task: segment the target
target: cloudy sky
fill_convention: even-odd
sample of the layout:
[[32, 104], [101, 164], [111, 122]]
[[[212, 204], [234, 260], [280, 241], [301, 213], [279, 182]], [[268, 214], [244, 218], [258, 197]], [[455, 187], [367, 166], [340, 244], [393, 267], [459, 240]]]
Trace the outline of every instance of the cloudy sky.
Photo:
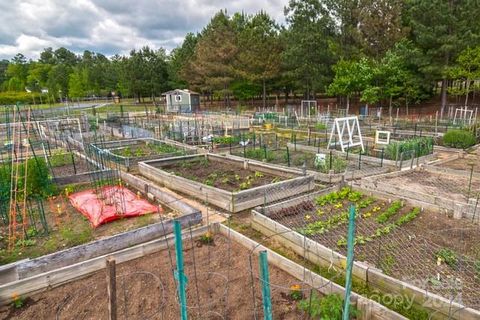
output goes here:
[[11, 59], [18, 51], [30, 58], [37, 58], [40, 52], [47, 47], [57, 48], [63, 46], [75, 52], [89, 50], [110, 55], [117, 53], [123, 54], [134, 48], [141, 48], [144, 44], [155, 48], [162, 47], [170, 50], [181, 43], [186, 33], [200, 31], [218, 10], [225, 9], [230, 13], [241, 11], [253, 13], [263, 9], [278, 21], [283, 23], [283, 8], [289, 0], [156, 0], [0, 0], [0, 59]]

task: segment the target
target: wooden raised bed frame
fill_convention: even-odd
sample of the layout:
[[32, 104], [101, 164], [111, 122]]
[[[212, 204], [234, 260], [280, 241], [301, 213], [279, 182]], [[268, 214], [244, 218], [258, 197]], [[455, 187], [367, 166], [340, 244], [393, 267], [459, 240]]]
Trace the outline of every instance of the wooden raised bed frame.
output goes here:
[[[140, 174], [153, 181], [162, 184], [170, 189], [178, 191], [208, 202], [222, 209], [235, 213], [264, 204], [280, 200], [309, 191], [314, 190], [314, 176], [304, 176], [295, 171], [283, 169], [256, 162], [243, 161], [209, 153], [204, 155], [194, 155], [147, 161], [139, 163], [139, 170]], [[245, 190], [231, 192], [178, 176], [161, 169], [161, 167], [174, 164], [186, 160], [192, 160], [203, 157], [209, 160], [227, 163], [232, 165], [281, 177], [288, 178], [286, 180]]]

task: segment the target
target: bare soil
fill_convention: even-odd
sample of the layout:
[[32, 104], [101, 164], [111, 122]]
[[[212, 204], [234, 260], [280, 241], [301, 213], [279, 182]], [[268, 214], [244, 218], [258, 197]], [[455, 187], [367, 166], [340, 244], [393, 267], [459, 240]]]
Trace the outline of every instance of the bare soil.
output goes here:
[[245, 169], [239, 165], [225, 163], [218, 161], [204, 160], [200, 160], [180, 162], [176, 164], [162, 167], [163, 170], [174, 173], [176, 175], [214, 187], [229, 191], [236, 191], [253, 188], [284, 180], [285, 178], [268, 174], [261, 172]]
[[480, 156], [478, 155], [471, 154], [466, 156], [464, 157], [466, 158], [460, 158], [449, 161], [439, 165], [439, 166], [451, 169], [460, 170], [464, 170], [467, 172], [471, 172], [472, 168], [472, 164], [473, 166], [473, 172], [476, 173], [480, 173]]
[[76, 156], [74, 156], [74, 161], [75, 165], [72, 163], [54, 167], [52, 169], [54, 176], [57, 177], [72, 176], [78, 174], [96, 170], [94, 167], [85, 160]]
[[[466, 202], [467, 200], [469, 181], [469, 177], [458, 176], [445, 174], [435, 173], [423, 170], [421, 171], [412, 171], [406, 174], [392, 177], [388, 176], [384, 178], [383, 182], [398, 186], [403, 186], [410, 191], [414, 191], [419, 193], [433, 195], [447, 199], [451, 199], [461, 202]], [[475, 178], [472, 180], [471, 189], [473, 191], [480, 190], [480, 180]]]
[[[223, 236], [215, 235], [214, 245], [204, 245], [196, 239], [186, 239], [183, 244], [183, 253], [185, 261], [185, 272], [188, 279], [187, 295], [189, 319], [246, 319], [263, 318], [261, 289], [258, 261], [255, 255], [251, 256], [247, 249]], [[176, 292], [176, 286], [172, 272], [176, 267], [173, 248], [117, 265], [117, 298], [119, 319], [179, 319], [179, 305]], [[0, 319], [53, 319], [107, 319], [107, 300], [105, 272], [99, 271], [91, 276], [29, 297], [22, 308], [3, 307], [0, 311]], [[306, 315], [296, 307], [296, 302], [289, 297], [290, 285], [299, 284], [306, 297], [311, 293], [310, 288], [291, 276], [270, 264], [269, 269], [271, 288], [273, 319], [307, 319]]]

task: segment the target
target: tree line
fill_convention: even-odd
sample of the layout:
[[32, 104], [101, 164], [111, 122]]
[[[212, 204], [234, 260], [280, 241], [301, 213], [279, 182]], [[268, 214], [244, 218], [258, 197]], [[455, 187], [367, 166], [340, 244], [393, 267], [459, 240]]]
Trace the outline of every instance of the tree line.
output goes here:
[[263, 11], [254, 14], [218, 12], [199, 33], [188, 33], [181, 45], [168, 54], [164, 49], [154, 50], [147, 47], [131, 51], [129, 55], [108, 57], [102, 54], [88, 51], [78, 55], [64, 48], [44, 50], [37, 61], [28, 60], [21, 54], [0, 63], [0, 81], [2, 91], [28, 91], [39, 92], [45, 87], [54, 100], [63, 97], [77, 98], [94, 95], [102, 96], [114, 91], [126, 96], [156, 98], [163, 92], [173, 88], [191, 88], [211, 98], [223, 99], [225, 106], [231, 106], [232, 97], [244, 103], [261, 96], [265, 106], [267, 95], [276, 94], [288, 99], [293, 94], [302, 95], [304, 99], [313, 99], [322, 94], [341, 97], [342, 104], [348, 108], [352, 100], [372, 105], [407, 106], [431, 97], [439, 92], [443, 108], [447, 102], [447, 93], [465, 97], [465, 103], [478, 86], [475, 80], [480, 77], [480, 2], [468, 0], [290, 0], [284, 10], [286, 24], [280, 24]]

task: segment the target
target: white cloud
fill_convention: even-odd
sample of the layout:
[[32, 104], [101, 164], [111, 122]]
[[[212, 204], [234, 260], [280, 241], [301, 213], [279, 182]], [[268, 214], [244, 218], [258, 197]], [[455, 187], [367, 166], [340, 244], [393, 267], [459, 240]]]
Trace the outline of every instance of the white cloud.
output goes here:
[[0, 58], [9, 59], [20, 52], [30, 58], [37, 58], [44, 48], [64, 46], [71, 50], [79, 53], [85, 50], [97, 51], [109, 55], [117, 53], [126, 53], [132, 49], [137, 49], [147, 45], [154, 48], [163, 47], [168, 50], [180, 44], [187, 32], [199, 32], [217, 11], [225, 8], [229, 14], [239, 11], [253, 13], [264, 10], [279, 22], [283, 22], [283, 8], [289, 0], [233, 0], [228, 2], [220, 0], [55, 0], [1, 0], [0, 8]]

